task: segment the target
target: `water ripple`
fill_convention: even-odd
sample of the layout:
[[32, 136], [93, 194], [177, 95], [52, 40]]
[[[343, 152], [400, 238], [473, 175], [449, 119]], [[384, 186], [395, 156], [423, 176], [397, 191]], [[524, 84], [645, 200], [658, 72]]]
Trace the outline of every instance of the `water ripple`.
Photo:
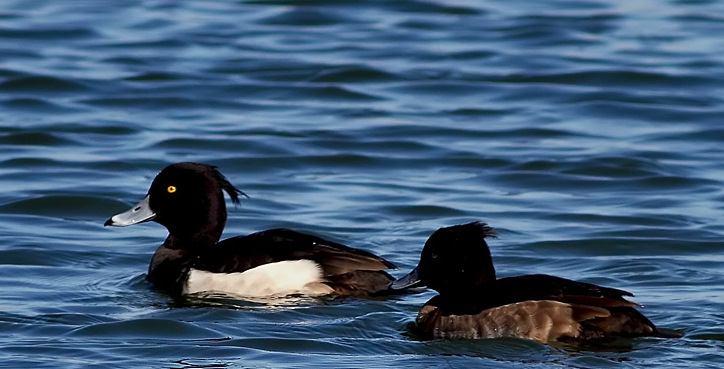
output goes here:
[[[0, 285], [0, 363], [13, 368], [150, 367], [426, 367], [433, 366], [509, 368], [590, 367], [722, 367], [723, 284], [724, 184], [722, 70], [722, 3], [713, 1], [467, 1], [283, 0], [227, 2], [32, 2], [12, 0], [0, 3], [0, 174]], [[240, 301], [224, 296], [198, 296], [175, 300], [153, 289], [145, 279], [149, 259], [167, 233], [153, 223], [122, 229], [103, 229], [103, 220], [140, 199], [161, 167], [180, 160], [217, 164], [232, 182], [252, 195], [239, 206], [231, 207], [225, 236], [289, 226], [370, 250], [400, 265], [397, 276], [415, 265], [427, 235], [442, 226], [475, 220], [490, 222], [501, 236], [489, 242], [500, 274], [547, 273], [632, 290], [653, 321], [688, 333], [682, 340], [641, 339], [602, 352], [549, 346], [518, 340], [424, 341], [408, 327], [431, 292], [379, 300], [346, 300]]]

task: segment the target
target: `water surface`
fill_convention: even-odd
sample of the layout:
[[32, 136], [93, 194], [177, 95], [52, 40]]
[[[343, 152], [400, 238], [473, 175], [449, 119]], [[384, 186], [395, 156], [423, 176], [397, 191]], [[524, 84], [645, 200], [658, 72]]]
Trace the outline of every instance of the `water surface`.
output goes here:
[[[433, 366], [511, 368], [590, 367], [724, 367], [724, 150], [724, 60], [724, 5], [714, 1], [266, 1], [207, 2], [197, 1], [52, 2], [23, 0], [0, 3], [0, 364], [10, 368], [428, 367]], [[177, 302], [152, 290], [143, 278], [150, 256], [166, 234], [156, 223], [114, 230], [101, 227], [106, 217], [140, 200], [158, 169], [177, 161], [212, 162], [251, 197], [230, 213], [226, 236], [282, 226], [308, 231], [372, 251], [399, 264], [398, 276], [415, 264], [424, 240], [435, 228], [480, 219], [499, 229], [500, 238], [490, 242], [499, 274], [548, 273], [633, 291], [653, 322], [687, 332], [681, 340], [639, 339], [627, 350], [571, 351], [518, 340], [458, 341], [418, 341], [405, 328], [432, 292], [387, 300], [299, 301], [293, 304], [269, 305], [225, 299]]]

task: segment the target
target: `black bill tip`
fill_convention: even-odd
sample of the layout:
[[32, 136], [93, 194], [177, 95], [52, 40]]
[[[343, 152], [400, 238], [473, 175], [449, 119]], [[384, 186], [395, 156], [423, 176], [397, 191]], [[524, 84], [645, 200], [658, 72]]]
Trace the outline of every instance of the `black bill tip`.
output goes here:
[[392, 282], [389, 287], [392, 290], [400, 290], [419, 286], [423, 286], [423, 282], [420, 278], [418, 267], [416, 267], [406, 275]]
[[147, 196], [133, 207], [126, 211], [115, 215], [105, 221], [104, 226], [109, 226], [122, 227], [145, 222], [155, 219], [156, 215], [150, 207], [149, 202], [149, 196]]

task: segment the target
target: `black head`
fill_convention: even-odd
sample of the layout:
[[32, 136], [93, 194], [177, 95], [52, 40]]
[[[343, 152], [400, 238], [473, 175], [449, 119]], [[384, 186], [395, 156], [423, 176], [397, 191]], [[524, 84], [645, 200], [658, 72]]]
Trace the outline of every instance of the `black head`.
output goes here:
[[428, 238], [422, 251], [418, 266], [406, 276], [394, 282], [392, 288], [402, 288], [417, 284], [423, 284], [443, 294], [450, 294], [465, 293], [486, 283], [495, 281], [496, 277], [492, 259], [485, 238], [495, 236], [495, 230], [483, 223], [474, 222], [438, 229]]
[[114, 216], [107, 221], [105, 225], [125, 226], [143, 222], [153, 220], [165, 226], [171, 235], [177, 238], [193, 238], [201, 234], [216, 242], [220, 236], [226, 220], [226, 209], [223, 192], [227, 193], [235, 204], [239, 204], [239, 195], [246, 195], [231, 184], [214, 166], [197, 163], [177, 163], [164, 168], [154, 179], [144, 200], [136, 206], [128, 211]]

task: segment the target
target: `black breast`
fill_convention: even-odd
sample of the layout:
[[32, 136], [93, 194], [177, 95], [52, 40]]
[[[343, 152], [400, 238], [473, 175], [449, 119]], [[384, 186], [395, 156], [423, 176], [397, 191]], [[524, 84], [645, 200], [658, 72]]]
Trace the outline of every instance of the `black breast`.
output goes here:
[[181, 249], [172, 249], [161, 245], [154, 254], [150, 263], [147, 278], [155, 287], [173, 295], [180, 295], [183, 291], [183, 286], [188, 277], [188, 273], [192, 262], [192, 258], [189, 252]]

